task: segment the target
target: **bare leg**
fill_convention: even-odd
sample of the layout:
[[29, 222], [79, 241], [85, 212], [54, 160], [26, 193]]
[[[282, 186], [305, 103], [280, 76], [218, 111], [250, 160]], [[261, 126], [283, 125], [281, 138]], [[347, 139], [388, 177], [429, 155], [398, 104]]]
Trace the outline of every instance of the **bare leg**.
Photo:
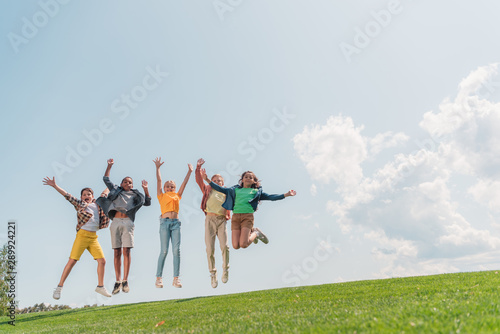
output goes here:
[[131, 261], [131, 257], [130, 254], [131, 248], [123, 248], [123, 257], [124, 271], [123, 280], [126, 281], [128, 280], [128, 276], [130, 268]]
[[97, 266], [98, 282], [98, 286], [103, 286], [104, 284], [103, 282], [105, 269], [105, 265], [106, 263], [105, 258], [99, 258], [101, 259], [97, 259], [98, 267]]
[[232, 244], [234, 249], [239, 249], [240, 247], [240, 238], [241, 230], [232, 230]]
[[120, 282], [121, 280], [121, 256], [122, 252], [121, 248], [115, 248], [114, 251], [114, 266], [115, 270], [116, 282]]
[[252, 230], [246, 227], [243, 227], [241, 230], [240, 238], [239, 242], [241, 247], [243, 248], [247, 248], [250, 244], [251, 245], [254, 240], [257, 236], [255, 232], [252, 232]]
[[67, 278], [72, 269], [77, 262], [78, 261], [70, 258], [67, 263], [64, 269], [59, 283], [58, 286], [63, 286], [65, 281]]

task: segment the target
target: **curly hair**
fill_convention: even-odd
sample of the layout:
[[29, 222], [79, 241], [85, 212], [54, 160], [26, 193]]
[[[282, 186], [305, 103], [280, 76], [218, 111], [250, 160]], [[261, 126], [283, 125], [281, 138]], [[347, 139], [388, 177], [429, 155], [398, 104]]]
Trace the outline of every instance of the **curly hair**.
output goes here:
[[129, 176], [127, 176], [123, 178], [121, 182], [121, 184], [126, 180], [124, 179], [130, 178], [132, 181], [133, 183], [133, 179]]
[[253, 178], [255, 182], [252, 186], [252, 188], [259, 188], [261, 185], [260, 181], [256, 175], [251, 171], [245, 171], [241, 176], [239, 182], [237, 183], [241, 186], [243, 186], [243, 179], [245, 175], [249, 173], [253, 175]]

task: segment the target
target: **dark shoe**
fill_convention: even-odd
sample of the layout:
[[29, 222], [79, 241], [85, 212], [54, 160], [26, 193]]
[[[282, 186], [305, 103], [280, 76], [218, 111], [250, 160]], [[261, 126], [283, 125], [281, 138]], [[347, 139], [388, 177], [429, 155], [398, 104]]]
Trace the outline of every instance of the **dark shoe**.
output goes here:
[[128, 283], [128, 281], [122, 281], [122, 290], [124, 293], [128, 293], [130, 289]]
[[113, 289], [112, 294], [115, 295], [120, 292], [120, 291], [122, 287], [122, 282], [115, 282], [114, 288]]

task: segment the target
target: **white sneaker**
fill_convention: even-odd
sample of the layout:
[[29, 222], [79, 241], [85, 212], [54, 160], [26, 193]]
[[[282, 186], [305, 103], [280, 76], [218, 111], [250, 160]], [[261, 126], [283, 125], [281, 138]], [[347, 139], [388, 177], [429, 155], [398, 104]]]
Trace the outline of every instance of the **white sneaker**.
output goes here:
[[266, 235], [258, 228], [254, 228], [255, 231], [257, 235], [257, 238], [263, 242], [263, 243], [268, 244], [269, 241]]
[[57, 300], [60, 299], [61, 295], [61, 291], [63, 287], [59, 286], [57, 286], [54, 290], [53, 294], [53, 298]]
[[217, 276], [216, 278], [216, 273], [212, 273], [211, 276], [211, 284], [212, 288], [216, 288], [218, 285]]
[[177, 288], [182, 288], [182, 285], [179, 278], [178, 277], [174, 277], [174, 279], [172, 285]]
[[95, 290], [98, 293], [106, 297], [111, 297], [111, 295], [106, 289], [104, 286], [100, 286], [102, 287], [97, 286]]
[[224, 270], [221, 280], [223, 283], [227, 283], [228, 279], [228, 270]]
[[156, 288], [163, 288], [163, 286], [162, 277], [157, 277], [156, 280], [155, 284]]

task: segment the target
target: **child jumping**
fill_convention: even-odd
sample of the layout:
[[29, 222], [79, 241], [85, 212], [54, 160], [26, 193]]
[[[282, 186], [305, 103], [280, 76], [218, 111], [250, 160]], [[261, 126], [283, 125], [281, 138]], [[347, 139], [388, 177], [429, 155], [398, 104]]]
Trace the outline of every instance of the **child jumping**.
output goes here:
[[[130, 251], [134, 246], [134, 224], [136, 212], [143, 206], [150, 206], [151, 200], [148, 189], [148, 183], [143, 179], [142, 184], [145, 196], [135, 189], [132, 189], [133, 185], [133, 181], [131, 177], [125, 177], [122, 181], [120, 187], [111, 182], [109, 177], [111, 168], [114, 163], [113, 159], [107, 160], [107, 167], [103, 179], [109, 191], [108, 197], [100, 197], [97, 202], [106, 214], [112, 221], [110, 229], [112, 247], [114, 250], [114, 264], [116, 279], [112, 294], [116, 294], [121, 291], [128, 293], [130, 289], [128, 282], [128, 278], [131, 261]], [[123, 253], [123, 280], [121, 276], [121, 257]]]
[[[226, 225], [230, 217], [230, 212], [221, 206], [227, 198], [225, 194], [215, 190], [210, 186], [205, 185], [203, 179], [201, 166], [206, 162], [202, 159], [198, 159], [195, 173], [196, 181], [203, 194], [201, 204], [201, 208], [205, 214], [205, 240], [208, 263], [209, 271], [211, 275], [211, 286], [215, 289], [218, 285], [215, 264], [214, 250], [216, 235], [218, 238], [222, 254], [223, 268], [223, 274], [221, 279], [223, 283], [227, 283], [228, 279], [229, 259], [229, 250]], [[224, 178], [219, 174], [214, 174], [210, 180], [222, 187], [224, 186]]]
[[158, 288], [163, 288], [162, 276], [164, 264], [168, 251], [169, 244], [171, 239], [172, 245], [174, 273], [174, 277], [172, 285], [177, 288], [183, 287], [179, 279], [180, 269], [180, 249], [181, 235], [180, 231], [181, 223], [179, 219], [179, 203], [185, 188], [193, 169], [192, 165], [188, 163], [188, 171], [177, 193], [175, 192], [176, 188], [175, 182], [170, 180], [165, 182], [162, 189], [162, 181], [160, 172], [160, 168], [163, 163], [160, 157], [153, 160], [156, 167], [157, 189], [157, 197], [161, 207], [160, 226], [159, 232], [160, 236], [161, 249], [158, 260], [155, 286]]
[[[47, 177], [43, 179], [43, 184], [51, 186], [67, 199], [75, 208], [77, 212], [77, 224], [76, 229], [77, 233], [70, 255], [69, 259], [63, 271], [60, 281], [53, 294], [53, 298], [57, 300], [60, 299], [61, 293], [64, 283], [74, 266], [79, 260], [86, 248], [97, 262], [98, 284], [95, 291], [106, 297], [112, 297], [104, 286], [103, 282], [106, 262], [102, 249], [98, 241], [96, 231], [108, 226], [109, 220], [99, 205], [97, 205], [91, 188], [83, 188], [81, 191], [81, 200], [77, 199], [57, 185], [54, 177], [51, 179]], [[101, 195], [106, 196], [106, 191]]]
[[269, 200], [273, 201], [296, 195], [295, 190], [291, 190], [284, 194], [279, 195], [275, 194], [268, 194], [263, 192], [259, 180], [253, 172], [247, 171], [242, 174], [238, 184], [229, 188], [222, 187], [207, 178], [206, 172], [202, 170], [202, 178], [214, 189], [225, 194], [226, 198], [222, 206], [227, 210], [233, 210], [233, 216], [231, 221], [232, 239], [232, 244], [234, 249], [247, 248], [252, 242], [257, 243], [259, 239], [266, 244], [270, 241], [268, 239], [260, 229], [253, 227], [254, 223], [254, 213], [257, 209], [259, 201], [264, 200]]

